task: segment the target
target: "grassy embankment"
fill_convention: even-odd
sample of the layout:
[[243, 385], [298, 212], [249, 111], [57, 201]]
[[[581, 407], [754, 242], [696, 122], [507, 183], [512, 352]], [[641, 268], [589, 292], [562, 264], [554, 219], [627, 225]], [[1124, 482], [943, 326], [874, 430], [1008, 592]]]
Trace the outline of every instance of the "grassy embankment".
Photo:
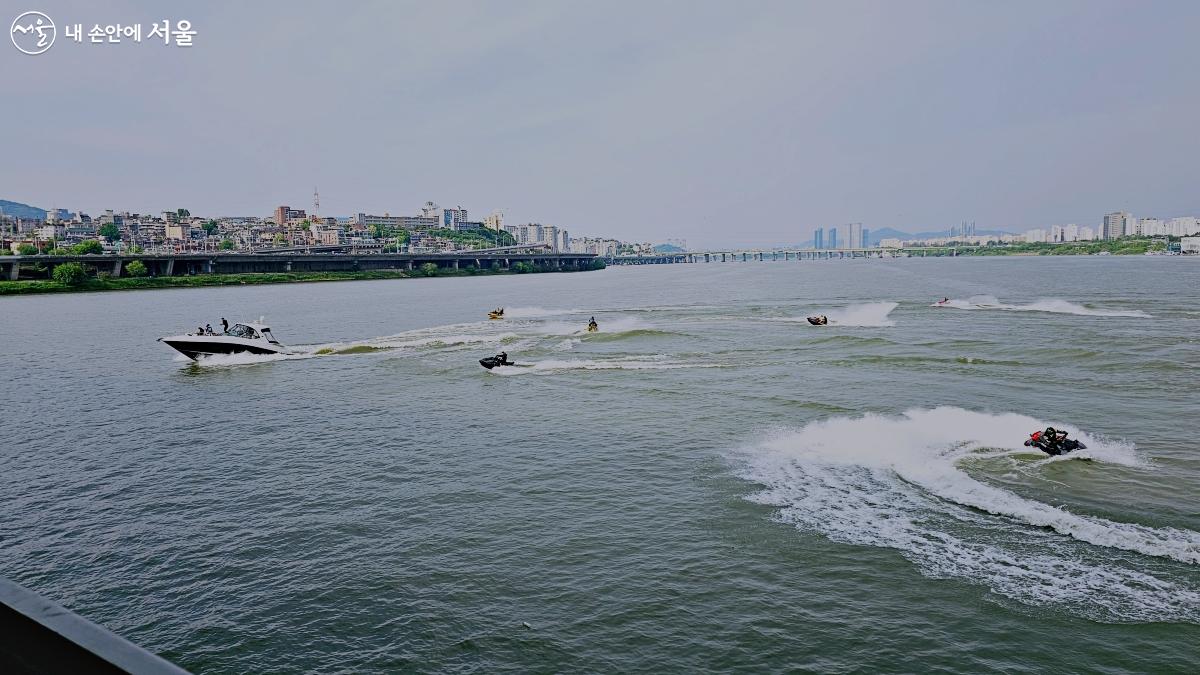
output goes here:
[[1166, 251], [1166, 242], [1161, 239], [1141, 238], [1123, 238], [1119, 240], [1075, 242], [1054, 244], [1050, 243], [1033, 243], [1005, 244], [975, 247], [960, 247], [956, 255], [1000, 256], [1009, 255], [1021, 255], [1025, 256], [1090, 255], [1104, 253], [1115, 255], [1142, 255], [1148, 252]]
[[[452, 277], [568, 271], [578, 271], [571, 269], [542, 268], [519, 261], [511, 269], [479, 268], [468, 266], [460, 269], [442, 268], [427, 264], [413, 270], [391, 270], [300, 273], [211, 274], [173, 277], [128, 276], [116, 278], [104, 276], [90, 276], [76, 283], [66, 283], [50, 279], [42, 280], [0, 281], [0, 295], [127, 290], [191, 287], [336, 281], [393, 279], [432, 277]], [[589, 269], [601, 269], [604, 261], [599, 261]]]

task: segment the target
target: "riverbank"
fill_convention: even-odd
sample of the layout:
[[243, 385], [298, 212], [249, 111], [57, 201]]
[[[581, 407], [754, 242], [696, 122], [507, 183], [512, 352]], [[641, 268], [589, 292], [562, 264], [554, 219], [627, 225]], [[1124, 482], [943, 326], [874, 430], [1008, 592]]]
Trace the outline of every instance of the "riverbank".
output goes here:
[[373, 271], [212, 274], [182, 276], [132, 277], [90, 277], [77, 284], [68, 284], [53, 280], [0, 281], [0, 296], [52, 293], [93, 292], [128, 290], [140, 290], [170, 288], [342, 281], [474, 276], [578, 271], [570, 269], [544, 269], [533, 266], [514, 265], [512, 269], [468, 268], [456, 269], [450, 268], [402, 270], [377, 270]]
[[1161, 240], [1145, 238], [1126, 238], [1117, 240], [1056, 243], [1025, 243], [960, 249], [957, 255], [996, 256], [1022, 255], [1027, 256], [1052, 255], [1095, 255], [1099, 254], [1118, 255], [1143, 255], [1147, 253], [1166, 252], [1168, 243]]

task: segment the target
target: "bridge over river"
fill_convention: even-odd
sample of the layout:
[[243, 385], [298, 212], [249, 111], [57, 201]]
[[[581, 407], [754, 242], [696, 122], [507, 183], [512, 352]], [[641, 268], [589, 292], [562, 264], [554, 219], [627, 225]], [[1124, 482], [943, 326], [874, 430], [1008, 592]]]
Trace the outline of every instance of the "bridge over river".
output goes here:
[[974, 249], [974, 246], [926, 246], [922, 247], [887, 248], [821, 249], [763, 249], [698, 251], [654, 254], [648, 255], [619, 255], [607, 259], [610, 264], [629, 265], [690, 263], [788, 261], [865, 258], [920, 257], [929, 255], [954, 256], [962, 249]]
[[135, 260], [141, 261], [152, 276], [178, 276], [202, 274], [408, 270], [427, 264], [456, 269], [473, 265], [481, 269], [497, 265], [504, 270], [519, 262], [555, 269], [586, 269], [596, 257], [592, 254], [574, 253], [554, 253], [498, 249], [481, 251], [464, 251], [449, 253], [228, 253], [58, 255], [0, 256], [0, 279], [16, 280], [24, 276], [50, 277], [55, 266], [70, 262], [78, 262], [115, 277], [121, 276], [129, 263]]

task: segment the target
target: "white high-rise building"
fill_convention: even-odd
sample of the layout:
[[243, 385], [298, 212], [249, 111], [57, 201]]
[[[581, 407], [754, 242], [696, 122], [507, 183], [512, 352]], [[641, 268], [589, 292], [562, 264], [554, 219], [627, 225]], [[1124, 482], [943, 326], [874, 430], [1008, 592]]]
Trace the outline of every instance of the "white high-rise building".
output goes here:
[[1162, 234], [1164, 230], [1164, 226], [1161, 220], [1154, 218], [1143, 218], [1134, 220], [1132, 232], [1127, 233], [1133, 236], [1157, 236]]
[[511, 233], [518, 244], [543, 244], [550, 247], [553, 252], [569, 252], [570, 241], [568, 232], [564, 229], [554, 226], [533, 223], [518, 225], [505, 225], [503, 230]]
[[1041, 229], [1032, 229], [1025, 232], [1024, 237], [1026, 243], [1045, 243], [1047, 235], [1045, 230]]
[[1112, 212], [1104, 216], [1102, 230], [1102, 238], [1106, 240], [1111, 240], [1126, 236], [1128, 224], [1134, 219], [1131, 214], [1124, 212]]
[[1169, 220], [1165, 225], [1166, 233], [1172, 236], [1181, 237], [1196, 234], [1200, 234], [1200, 219], [1193, 217], [1177, 217]]
[[484, 222], [486, 228], [491, 230], [500, 231], [504, 229], [503, 224], [503, 212], [496, 210], [486, 217]]
[[830, 229], [836, 233], [836, 238], [832, 237], [828, 243], [828, 248], [846, 249], [854, 249], [863, 248], [862, 229], [861, 223], [851, 223], [844, 225], [840, 225]]
[[556, 226], [542, 226], [541, 236], [537, 242], [550, 246], [552, 252], [558, 252], [559, 236], [560, 229]]

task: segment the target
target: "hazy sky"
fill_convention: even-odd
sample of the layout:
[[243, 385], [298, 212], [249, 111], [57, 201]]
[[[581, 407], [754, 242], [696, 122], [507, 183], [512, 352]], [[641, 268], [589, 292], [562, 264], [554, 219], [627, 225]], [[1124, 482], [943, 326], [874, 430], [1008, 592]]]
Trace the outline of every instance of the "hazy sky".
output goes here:
[[[508, 221], [557, 224], [578, 235], [607, 235], [630, 240], [687, 239], [692, 246], [800, 242], [817, 226], [853, 222], [912, 231], [945, 228], [962, 220], [1012, 230], [1058, 223], [1098, 224], [1105, 211], [1124, 209], [1144, 217], [1200, 214], [1200, 2], [918, 2], [906, 0], [871, 2], [580, 2], [71, 2], [4, 2], [4, 27], [26, 8], [46, 12], [60, 28], [55, 46], [37, 57], [0, 44], [1, 197], [49, 208], [154, 212], [182, 206], [202, 215], [268, 215], [277, 203], [310, 208], [314, 184], [320, 188], [323, 215], [414, 212], [425, 200], [467, 207], [477, 219], [502, 208]], [[154, 43], [78, 44], [61, 34], [65, 24], [148, 23], [188, 18], [198, 33], [190, 50]]]

